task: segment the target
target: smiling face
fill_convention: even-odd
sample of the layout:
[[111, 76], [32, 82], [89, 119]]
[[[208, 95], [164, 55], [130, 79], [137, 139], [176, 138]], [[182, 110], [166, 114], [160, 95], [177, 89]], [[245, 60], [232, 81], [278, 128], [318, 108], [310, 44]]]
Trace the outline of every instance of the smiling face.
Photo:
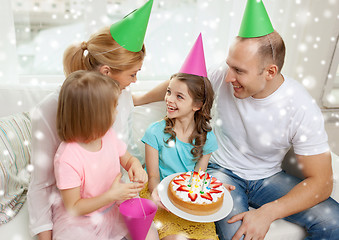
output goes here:
[[251, 96], [255, 98], [262, 98], [267, 97], [267, 81], [265, 77], [264, 70], [264, 65], [261, 60], [257, 53], [258, 47], [258, 42], [249, 39], [242, 41], [236, 40], [236, 42], [230, 47], [228, 56], [226, 62], [229, 67], [227, 74], [225, 78], [225, 81], [232, 84], [234, 91], [234, 95], [236, 98], [243, 99]]
[[119, 82], [120, 86], [121, 91], [122, 90], [129, 86], [131, 83], [135, 83], [137, 80], [137, 74], [141, 69], [143, 63], [141, 60], [141, 62], [135, 65], [131, 68], [123, 71], [112, 73], [114, 72], [109, 72], [108, 76]]
[[174, 77], [170, 81], [165, 97], [165, 101], [167, 106], [167, 117], [173, 119], [193, 118], [196, 111], [200, 109], [193, 101], [193, 99], [189, 93], [189, 91], [186, 83], [177, 79], [178, 78]]

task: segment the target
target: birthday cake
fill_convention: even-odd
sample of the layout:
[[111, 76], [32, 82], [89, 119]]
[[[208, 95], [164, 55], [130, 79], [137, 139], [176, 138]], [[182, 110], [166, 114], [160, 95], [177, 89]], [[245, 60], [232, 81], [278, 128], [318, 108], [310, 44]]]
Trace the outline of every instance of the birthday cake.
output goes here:
[[214, 177], [210, 176], [209, 174], [199, 170], [199, 172], [194, 171], [181, 174], [179, 174], [172, 179], [168, 186], [168, 197], [173, 204], [178, 208], [188, 213], [195, 215], [209, 215], [214, 213], [218, 211], [222, 206], [224, 197], [224, 193], [225, 189], [220, 181], [219, 181]]

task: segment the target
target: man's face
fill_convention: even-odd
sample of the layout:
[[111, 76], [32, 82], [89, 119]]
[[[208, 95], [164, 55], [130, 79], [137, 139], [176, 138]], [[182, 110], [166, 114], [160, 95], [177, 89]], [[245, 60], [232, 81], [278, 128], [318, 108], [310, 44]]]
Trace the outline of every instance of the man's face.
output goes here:
[[234, 91], [234, 95], [236, 98], [243, 99], [248, 97], [259, 98], [263, 98], [268, 96], [266, 92], [267, 81], [264, 76], [263, 66], [265, 65], [261, 62], [259, 57], [257, 53], [258, 48], [258, 44], [255, 40], [247, 39], [249, 40], [242, 41], [236, 40], [234, 44], [230, 47], [228, 56], [226, 62], [229, 67], [227, 74], [225, 78], [225, 81], [232, 84]]

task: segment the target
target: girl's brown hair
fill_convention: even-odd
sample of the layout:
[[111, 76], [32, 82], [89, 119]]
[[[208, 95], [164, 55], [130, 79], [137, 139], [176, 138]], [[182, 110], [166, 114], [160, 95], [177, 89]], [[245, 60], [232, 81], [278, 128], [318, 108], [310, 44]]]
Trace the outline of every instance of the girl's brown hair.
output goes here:
[[[195, 160], [199, 160], [203, 154], [203, 148], [205, 144], [207, 137], [207, 132], [210, 132], [212, 129], [209, 123], [211, 119], [211, 110], [214, 99], [214, 92], [210, 82], [208, 78], [200, 76], [190, 74], [182, 73], [177, 73], [173, 75], [172, 74], [171, 79], [175, 78], [183, 82], [187, 85], [189, 93], [193, 100], [193, 104], [201, 105], [201, 108], [195, 112], [194, 116], [195, 126], [195, 130], [190, 137], [190, 143], [194, 146], [191, 152]], [[173, 129], [175, 123], [175, 119], [171, 119], [165, 116], [166, 126], [164, 132], [171, 135], [169, 139], [166, 141], [167, 145], [169, 141], [174, 140], [175, 142], [176, 134]]]
[[119, 98], [120, 92], [119, 84], [112, 79], [97, 72], [80, 70], [70, 74], [66, 79], [61, 88], [59, 96], [56, 122], [58, 135], [62, 141], [69, 142], [82, 142], [87, 143], [103, 136], [113, 124], [113, 114]]
[[110, 33], [109, 27], [105, 27], [96, 33], [92, 35], [88, 41], [76, 45], [72, 45], [67, 48], [64, 53], [63, 60], [64, 71], [66, 76], [75, 71], [80, 70], [98, 70], [99, 66], [106, 65], [110, 67], [113, 73], [120, 72], [131, 68], [140, 62], [144, 59], [146, 53], [144, 44], [139, 52], [132, 52], [120, 46], [112, 37]]

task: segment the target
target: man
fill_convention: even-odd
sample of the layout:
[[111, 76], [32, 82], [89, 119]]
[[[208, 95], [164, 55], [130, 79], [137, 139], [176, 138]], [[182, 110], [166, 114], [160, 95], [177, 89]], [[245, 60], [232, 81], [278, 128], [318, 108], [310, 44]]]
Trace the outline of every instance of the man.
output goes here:
[[[220, 239], [263, 239], [273, 221], [282, 218], [300, 225], [306, 228], [308, 233], [308, 239], [339, 239], [339, 204], [329, 197], [333, 186], [331, 159], [322, 115], [320, 110], [304, 88], [296, 81], [281, 74], [285, 55], [285, 45], [279, 34], [273, 29], [262, 2], [255, 0], [249, 0], [247, 4], [239, 35], [230, 49], [226, 62], [212, 71], [209, 76], [216, 94], [216, 124], [214, 130], [218, 140], [219, 149], [213, 154], [208, 169], [211, 174], [223, 182], [233, 185], [237, 188], [231, 192], [234, 203], [233, 211], [223, 220], [216, 222], [217, 232]], [[300, 165], [305, 179], [301, 180], [287, 174], [281, 170], [281, 163], [286, 153], [293, 146], [297, 161]], [[249, 14], [255, 10], [254, 18]], [[249, 206], [256, 208], [249, 212]], [[262, 14], [262, 18], [256, 15]]]

